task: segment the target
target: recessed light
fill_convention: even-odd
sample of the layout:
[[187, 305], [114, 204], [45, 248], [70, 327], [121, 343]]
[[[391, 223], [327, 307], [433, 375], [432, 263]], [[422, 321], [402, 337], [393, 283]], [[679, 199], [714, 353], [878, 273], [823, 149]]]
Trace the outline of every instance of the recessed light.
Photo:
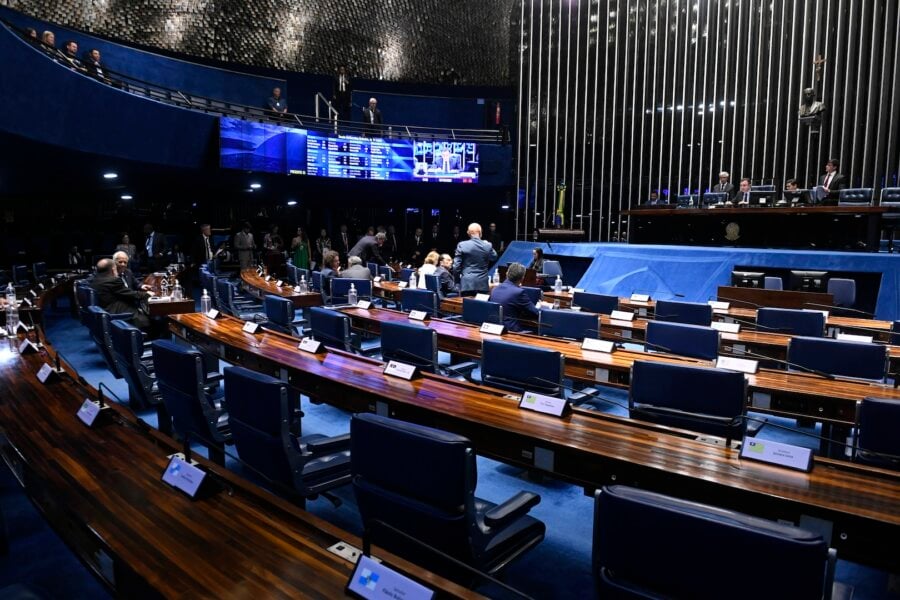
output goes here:
[[103, 174], [103, 178], [106, 179], [116, 179], [118, 176], [118, 174], [114, 172], [107, 172]]
[[505, 204], [501, 206], [501, 209], [506, 210], [510, 209], [508, 204]]
[[294, 206], [298, 203], [297, 202], [296, 200], [291, 200], [287, 202], [288, 207], [289, 206]]
[[133, 196], [129, 194], [124, 194], [119, 197], [123, 200], [132, 200], [133, 198]]
[[259, 189], [262, 187], [260, 183], [251, 183], [250, 186], [251, 189]]

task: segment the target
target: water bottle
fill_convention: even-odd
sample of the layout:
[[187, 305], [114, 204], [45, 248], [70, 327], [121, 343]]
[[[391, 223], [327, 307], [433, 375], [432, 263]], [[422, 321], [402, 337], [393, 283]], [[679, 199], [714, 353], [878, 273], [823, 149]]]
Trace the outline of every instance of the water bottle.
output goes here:
[[173, 291], [173, 300], [183, 300], [183, 291], [180, 282], [176, 279], [175, 284]]
[[18, 315], [18, 311], [14, 302], [7, 305], [6, 314], [6, 320], [7, 328], [11, 337], [14, 337], [19, 323]]
[[164, 276], [161, 280], [161, 296], [166, 298], [169, 294], [169, 285], [167, 280]]
[[493, 277], [493, 282], [494, 284], [498, 284], [500, 283], [500, 279], [499, 270], [495, 270]]
[[354, 284], [351, 283], [351, 286], [348, 292], [348, 303], [351, 305], [356, 305], [358, 302], [358, 298], [357, 291]]
[[16, 306], [16, 293], [13, 285], [10, 281], [6, 289], [6, 297], [7, 305]]
[[409, 289], [416, 289], [417, 285], [417, 281], [416, 276], [414, 271], [410, 275], [408, 286]]
[[556, 300], [554, 300], [552, 308], [554, 310], [558, 310], [560, 307], [560, 303], [558, 299]]
[[298, 289], [299, 293], [304, 294], [308, 293], [309, 290], [307, 281], [305, 279], [305, 275], [302, 275], [300, 281], [298, 285]]
[[205, 314], [211, 310], [211, 299], [206, 289], [204, 289], [200, 302], [201, 312]]
[[562, 292], [562, 286], [563, 286], [561, 278], [558, 274], [557, 276], [554, 285], [554, 292], [558, 293]]

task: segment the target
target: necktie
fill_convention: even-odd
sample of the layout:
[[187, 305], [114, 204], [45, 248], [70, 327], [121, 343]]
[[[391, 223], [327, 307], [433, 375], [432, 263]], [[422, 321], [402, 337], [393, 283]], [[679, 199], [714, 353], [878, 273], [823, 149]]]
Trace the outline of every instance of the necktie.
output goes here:
[[209, 239], [209, 237], [205, 236], [204, 237], [205, 246], [206, 252], [206, 257], [208, 261], [212, 258], [212, 254]]
[[749, 192], [745, 192], [744, 194], [744, 198], [743, 199], [745, 203], [748, 203], [749, 201]]
[[147, 239], [146, 244], [146, 251], [148, 255], [152, 255], [152, 244], [153, 234], [150, 234]]

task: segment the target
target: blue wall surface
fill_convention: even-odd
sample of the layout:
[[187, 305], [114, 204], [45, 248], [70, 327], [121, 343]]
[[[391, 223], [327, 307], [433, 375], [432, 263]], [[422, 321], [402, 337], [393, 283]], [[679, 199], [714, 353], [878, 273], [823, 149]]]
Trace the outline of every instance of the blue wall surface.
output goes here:
[[737, 264], [774, 268], [881, 273], [882, 277], [876, 308], [876, 318], [883, 320], [900, 320], [900, 255], [871, 253], [826, 252], [786, 250], [580, 243], [551, 243], [512, 242], [500, 259], [500, 265], [515, 261], [527, 265], [531, 259], [533, 247], [541, 247], [547, 256], [592, 257], [592, 263], [579, 281], [565, 283], [591, 292], [629, 296], [634, 292], [649, 293], [653, 298], [668, 299], [683, 295], [686, 301], [704, 302], [715, 297], [719, 285], [730, 285], [731, 272]]

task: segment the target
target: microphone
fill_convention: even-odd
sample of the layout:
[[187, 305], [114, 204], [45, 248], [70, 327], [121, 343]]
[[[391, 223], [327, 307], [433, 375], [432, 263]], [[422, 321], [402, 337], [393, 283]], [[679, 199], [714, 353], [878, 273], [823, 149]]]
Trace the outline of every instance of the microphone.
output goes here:
[[[730, 298], [722, 296], [717, 296], [718, 301], [724, 301], [739, 304], [748, 305], [753, 307], [757, 309], [762, 308], [769, 308], [769, 307], [751, 302], [746, 300]], [[710, 297], [709, 299], [711, 300], [714, 298]]]
[[728, 318], [734, 321], [756, 329], [761, 329], [773, 332], [783, 332], [790, 333], [794, 331], [793, 328], [787, 327], [774, 327], [761, 325], [757, 322], [739, 318], [729, 315]]
[[809, 302], [805, 302], [802, 306], [808, 306], [820, 308], [829, 309], [829, 311], [842, 312], [848, 312], [863, 315], [868, 318], [873, 318], [875, 314], [860, 310], [848, 308], [814, 303]]
[[[790, 367], [831, 380], [837, 380], [838, 378], [833, 374], [822, 371], [784, 360], [771, 357], [745, 350], [744, 349], [743, 354], [762, 359], [775, 362]], [[742, 354], [737, 352], [733, 346], [722, 346], [723, 349], [736, 354]]]
[[[596, 388], [585, 388], [578, 390], [571, 386], [564, 383], [549, 380], [535, 376], [530, 376], [524, 381], [532, 381], [549, 386], [558, 387], [573, 393], [587, 393], [585, 400], [592, 399], [597, 399], [607, 403], [629, 411], [628, 405], [598, 394], [593, 395], [589, 392], [597, 392]], [[509, 381], [515, 385], [519, 385], [520, 382]]]

